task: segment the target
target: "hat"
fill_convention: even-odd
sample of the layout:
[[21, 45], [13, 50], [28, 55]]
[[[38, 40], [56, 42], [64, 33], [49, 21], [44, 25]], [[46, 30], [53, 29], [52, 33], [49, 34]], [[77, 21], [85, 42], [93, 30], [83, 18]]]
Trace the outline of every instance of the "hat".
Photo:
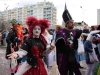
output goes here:
[[15, 19], [12, 19], [11, 22], [13, 24], [17, 23], [19, 21]]
[[94, 37], [98, 37], [97, 36], [96, 34], [100, 32], [100, 30], [93, 30], [95, 31], [91, 31], [88, 35], [88, 36], [86, 40], [90, 40], [89, 41]]
[[62, 17], [65, 23], [67, 23], [71, 20], [73, 20], [66, 6], [66, 2], [65, 4], [65, 9], [62, 15]]

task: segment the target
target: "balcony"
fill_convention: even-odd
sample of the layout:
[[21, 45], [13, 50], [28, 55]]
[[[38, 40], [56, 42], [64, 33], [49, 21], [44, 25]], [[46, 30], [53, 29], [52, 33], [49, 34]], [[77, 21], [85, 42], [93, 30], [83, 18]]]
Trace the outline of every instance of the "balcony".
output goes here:
[[42, 4], [38, 4], [38, 7], [42, 7], [44, 5]]

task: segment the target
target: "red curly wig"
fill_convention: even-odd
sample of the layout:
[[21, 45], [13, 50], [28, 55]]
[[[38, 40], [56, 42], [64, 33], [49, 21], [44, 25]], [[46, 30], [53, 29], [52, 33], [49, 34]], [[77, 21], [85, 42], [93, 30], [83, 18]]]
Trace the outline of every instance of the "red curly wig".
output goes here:
[[50, 24], [50, 22], [46, 19], [42, 19], [38, 20], [36, 17], [30, 16], [28, 18], [27, 16], [26, 23], [28, 27], [29, 34], [29, 38], [33, 38], [33, 28], [38, 25], [39, 26], [41, 27], [41, 34], [44, 33], [46, 28], [49, 28]]
[[41, 26], [41, 30], [42, 28], [41, 32], [44, 33], [45, 31], [45, 29], [49, 28], [50, 24], [49, 20], [45, 19], [41, 19], [40, 18], [39, 23]]

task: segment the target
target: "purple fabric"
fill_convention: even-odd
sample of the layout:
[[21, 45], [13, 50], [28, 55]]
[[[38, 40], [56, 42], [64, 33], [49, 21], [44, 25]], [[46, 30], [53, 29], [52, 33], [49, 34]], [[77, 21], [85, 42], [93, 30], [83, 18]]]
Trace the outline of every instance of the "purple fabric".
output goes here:
[[[67, 58], [68, 60], [68, 54], [67, 53], [63, 54], [64, 53], [59, 53], [57, 56], [57, 61], [58, 69], [60, 73], [60, 75], [67, 75], [68, 69], [68, 65], [67, 60], [68, 62]], [[75, 61], [74, 66], [75, 64], [74, 71], [75, 75], [82, 75], [78, 67], [77, 61]]]
[[75, 75], [82, 75], [80, 71], [76, 60], [75, 62], [74, 66], [75, 64], [74, 71]]
[[76, 35], [76, 31], [74, 30], [72, 30], [73, 36], [74, 38]]
[[[57, 34], [62, 34], [64, 39], [67, 39], [67, 37], [64, 31], [64, 29], [60, 29], [62, 30], [59, 30]], [[74, 38], [76, 35], [76, 31], [74, 30], [72, 30], [73, 36]]]
[[65, 34], [64, 29], [60, 29], [62, 30], [58, 30], [60, 31], [56, 34], [62, 34], [64, 38], [65, 39], [66, 39], [66, 35]]
[[[67, 75], [68, 69], [68, 65], [70, 65], [66, 62], [68, 62], [67, 58], [68, 60], [68, 54], [66, 53], [57, 53], [57, 61], [58, 69], [60, 73], [60, 75]], [[81, 74], [78, 67], [77, 62], [75, 62], [75, 68], [74, 69], [75, 75], [81, 75]], [[67, 39], [67, 36], [65, 34], [64, 29], [62, 29], [56, 34], [60, 34], [64, 36], [62, 37], [65, 39]], [[73, 36], [74, 38], [76, 35], [76, 34], [75, 30], [72, 30]]]
[[68, 58], [67, 54], [59, 53], [57, 56], [57, 61], [58, 69], [60, 73], [60, 75], [67, 75], [67, 67], [68, 69], [67, 65], [68, 67], [67, 62], [67, 58]]

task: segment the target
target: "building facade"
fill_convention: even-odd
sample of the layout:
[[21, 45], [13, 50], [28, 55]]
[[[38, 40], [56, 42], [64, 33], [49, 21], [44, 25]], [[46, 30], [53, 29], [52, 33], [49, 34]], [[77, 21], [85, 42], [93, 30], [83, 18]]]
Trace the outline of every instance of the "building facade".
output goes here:
[[100, 9], [97, 9], [97, 25], [100, 25]]
[[51, 2], [47, 2], [43, 1], [45, 2], [40, 2], [36, 4], [32, 5], [27, 5], [23, 7], [16, 8], [9, 10], [5, 10], [3, 13], [3, 20], [8, 21], [9, 20], [16, 19], [21, 23], [24, 25], [25, 25], [25, 21], [28, 16], [34, 16], [40, 19], [43, 18], [45, 18], [49, 20], [51, 25], [56, 25], [57, 19], [57, 10], [53, 3]]
[[0, 31], [2, 29], [2, 25], [3, 19], [3, 14], [4, 13], [0, 12]]
[[[89, 27], [86, 23], [82, 21], [83, 22], [74, 22], [74, 27], [75, 29], [79, 29], [83, 30], [83, 29], [85, 25], [87, 28]], [[62, 27], [65, 27], [65, 24], [63, 20], [62, 25]]]
[[3, 20], [3, 12], [0, 12], [0, 21]]

